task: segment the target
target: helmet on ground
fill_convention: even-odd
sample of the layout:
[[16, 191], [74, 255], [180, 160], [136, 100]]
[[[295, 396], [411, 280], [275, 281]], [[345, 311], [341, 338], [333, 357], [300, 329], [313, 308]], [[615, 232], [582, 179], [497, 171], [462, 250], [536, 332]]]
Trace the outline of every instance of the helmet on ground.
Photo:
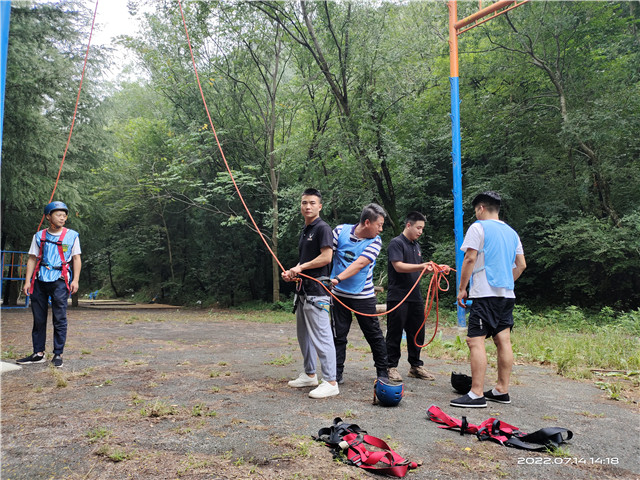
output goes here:
[[463, 394], [467, 394], [471, 390], [472, 382], [472, 377], [462, 373], [452, 372], [451, 375], [451, 384], [454, 390], [455, 390], [459, 393]]
[[399, 404], [404, 394], [404, 387], [403, 383], [398, 384], [394, 384], [386, 380], [378, 378], [374, 384], [374, 404], [377, 402], [384, 406], [395, 406]]
[[49, 215], [51, 213], [56, 210], [62, 210], [66, 212], [67, 214], [69, 213], [69, 209], [68, 208], [63, 202], [59, 201], [55, 201], [48, 204], [44, 207], [44, 213], [45, 215]]

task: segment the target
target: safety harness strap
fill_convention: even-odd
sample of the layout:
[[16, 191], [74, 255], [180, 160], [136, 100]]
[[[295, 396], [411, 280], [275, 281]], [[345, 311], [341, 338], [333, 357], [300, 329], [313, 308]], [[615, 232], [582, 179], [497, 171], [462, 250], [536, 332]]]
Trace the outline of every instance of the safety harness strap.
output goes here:
[[[534, 451], [543, 451], [550, 448], [556, 448], [560, 445], [573, 437], [572, 431], [559, 427], [547, 427], [539, 430], [530, 434], [524, 434], [511, 437], [505, 443], [507, 446]], [[566, 438], [562, 437], [566, 432]]]
[[44, 252], [44, 245], [46, 242], [46, 228], [42, 232], [41, 241], [38, 255], [35, 267], [32, 275], [30, 287], [29, 291], [29, 295], [33, 294], [35, 280], [37, 276], [42, 260]]
[[442, 425], [438, 428], [451, 429], [460, 429], [460, 434], [463, 435], [466, 433], [472, 434], [476, 434], [480, 427], [468, 423], [466, 417], [462, 417], [462, 421], [449, 416], [438, 407], [432, 404], [427, 411], [428, 419], [434, 422]]
[[[406, 460], [389, 447], [387, 443], [380, 439], [369, 435], [350, 433], [343, 438], [342, 448], [347, 451], [347, 459], [355, 465], [361, 468], [401, 478], [405, 476], [408, 470], [417, 468], [417, 463]], [[380, 449], [372, 451], [367, 448], [368, 445]]]
[[362, 434], [368, 433], [357, 425], [345, 423], [340, 417], [335, 417], [332, 427], [325, 427], [320, 429], [317, 437], [312, 437], [316, 440], [325, 442], [329, 447], [337, 447], [343, 439], [344, 436], [351, 433]]
[[[433, 422], [443, 424], [438, 428], [453, 429], [460, 429], [461, 434], [468, 433], [476, 434], [479, 441], [492, 440], [505, 446], [534, 451], [542, 451], [556, 448], [561, 444], [573, 437], [573, 433], [567, 429], [559, 427], [544, 428], [530, 434], [523, 433], [519, 428], [494, 418], [487, 419], [478, 426], [468, 423], [465, 416], [460, 420], [451, 417], [442, 411], [439, 407], [432, 405], [427, 411], [428, 418]], [[562, 435], [566, 433], [566, 438]]]
[[61, 275], [65, 282], [66, 287], [69, 292], [71, 291], [69, 280], [69, 263], [65, 260], [64, 252], [62, 246], [62, 242], [68, 230], [67, 228], [63, 228], [59, 239], [57, 243], [58, 251], [61, 259], [62, 265], [62, 271]]
[[[62, 246], [62, 242], [68, 231], [68, 229], [63, 227], [59, 240], [56, 242], [49, 242], [57, 245], [62, 264], [60, 268], [62, 277], [69, 292], [71, 290], [69, 280], [69, 264], [65, 258]], [[47, 241], [46, 234], [48, 229], [44, 229], [42, 232], [39, 252], [33, 274], [32, 275], [29, 292], [29, 296], [33, 293], [35, 280], [41, 266], [44, 253], [44, 246]]]

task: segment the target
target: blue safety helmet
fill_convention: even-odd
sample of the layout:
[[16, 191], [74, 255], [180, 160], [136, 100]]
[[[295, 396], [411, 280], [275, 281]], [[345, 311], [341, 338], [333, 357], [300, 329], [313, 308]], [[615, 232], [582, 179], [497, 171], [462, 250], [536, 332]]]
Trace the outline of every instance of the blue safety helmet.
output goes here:
[[374, 384], [374, 403], [376, 403], [376, 398], [378, 403], [384, 406], [395, 406], [399, 404], [404, 394], [404, 383], [393, 384], [387, 380], [385, 380], [378, 378]]
[[49, 215], [51, 213], [56, 210], [64, 210], [67, 214], [69, 213], [69, 209], [68, 208], [63, 202], [59, 201], [55, 201], [48, 204], [44, 207], [44, 213], [45, 215]]

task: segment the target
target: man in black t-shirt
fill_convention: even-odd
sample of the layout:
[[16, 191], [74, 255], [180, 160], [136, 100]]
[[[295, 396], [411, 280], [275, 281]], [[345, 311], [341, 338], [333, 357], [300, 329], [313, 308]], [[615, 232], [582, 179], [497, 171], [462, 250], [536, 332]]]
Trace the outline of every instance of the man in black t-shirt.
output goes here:
[[[308, 189], [303, 192], [301, 199], [301, 210], [305, 223], [299, 239], [299, 264], [282, 273], [283, 281], [298, 281], [298, 288], [296, 304], [297, 337], [304, 361], [304, 371], [295, 379], [288, 382], [289, 386], [296, 388], [313, 386], [317, 387], [308, 394], [312, 398], [324, 398], [340, 394], [336, 378], [336, 357], [329, 313], [330, 300], [327, 291], [317, 281], [304, 277], [298, 277], [301, 272], [310, 277], [317, 278], [325, 277], [328, 281], [333, 253], [333, 233], [331, 227], [318, 216], [322, 207], [321, 193], [315, 189]], [[316, 363], [319, 357], [323, 377], [323, 381], [319, 384], [316, 372]]]
[[[395, 310], [388, 314], [386, 341], [389, 365], [389, 379], [395, 381], [402, 381], [402, 377], [397, 368], [401, 355], [401, 346], [403, 331], [407, 332], [406, 336], [410, 377], [432, 380], [436, 377], [426, 369], [420, 357], [421, 347], [416, 346], [424, 343], [425, 329], [421, 329], [416, 339], [416, 333], [421, 326], [424, 318], [424, 304], [418, 284], [406, 300]], [[422, 235], [426, 220], [424, 215], [418, 212], [410, 212], [407, 216], [403, 233], [392, 240], [388, 247], [388, 278], [387, 311], [391, 310], [399, 304], [409, 292], [417, 280], [422, 270], [433, 271], [432, 267], [422, 260], [420, 247], [416, 240]]]

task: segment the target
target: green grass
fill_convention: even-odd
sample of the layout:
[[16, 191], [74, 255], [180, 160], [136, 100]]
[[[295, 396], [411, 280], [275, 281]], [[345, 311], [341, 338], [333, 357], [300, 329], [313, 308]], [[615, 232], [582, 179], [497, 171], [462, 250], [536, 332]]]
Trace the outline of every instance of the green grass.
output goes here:
[[102, 439], [104, 439], [110, 436], [112, 432], [105, 427], [96, 427], [85, 434], [89, 439], [90, 443], [94, 443]]
[[[514, 311], [515, 326], [511, 336], [516, 361], [554, 366], [558, 374], [575, 379], [595, 377], [592, 370], [619, 371], [627, 379], [636, 385], [640, 380], [640, 309], [627, 312], [618, 312], [610, 307], [605, 307], [598, 311], [587, 311], [575, 306], [547, 309], [536, 313], [525, 306], [517, 305]], [[466, 334], [462, 332], [455, 336], [445, 335], [439, 330], [432, 342], [425, 349], [426, 354], [435, 358], [449, 358], [462, 361], [468, 359], [468, 348], [466, 344]], [[294, 322], [294, 316], [285, 309], [268, 308], [266, 304], [252, 304], [229, 311], [237, 318], [236, 312], [250, 321], [268, 323]], [[439, 317], [439, 327], [455, 327], [457, 323], [456, 309], [441, 309]], [[435, 316], [433, 311], [426, 326], [426, 342], [433, 336]], [[285, 366], [289, 361], [289, 357], [285, 355], [269, 363]], [[491, 341], [486, 341], [488, 355], [495, 357], [495, 347]], [[615, 397], [617, 388], [614, 383], [608, 381], [609, 387]], [[383, 323], [387, 319], [380, 317]]]
[[271, 361], [264, 363], [267, 364], [279, 366], [285, 366], [290, 364], [294, 361], [291, 354], [282, 354], [281, 356]]
[[[515, 325], [511, 335], [514, 354], [517, 361], [536, 364], [554, 365], [557, 373], [568, 378], [579, 379], [590, 379], [594, 377], [594, 371], [614, 372], [637, 385], [640, 379], [640, 310], [628, 312], [616, 312], [607, 306], [598, 312], [588, 312], [572, 306], [561, 309], [550, 309], [535, 313], [526, 307], [516, 306], [514, 313]], [[468, 359], [468, 349], [466, 345], [464, 331], [454, 338], [444, 336], [439, 331], [433, 341], [426, 349], [428, 355], [435, 358], [452, 358], [456, 360]], [[449, 328], [456, 325], [455, 316], [443, 315], [440, 322]], [[619, 396], [619, 387], [614, 383], [608, 382], [606, 389], [614, 399]], [[489, 339], [486, 344], [488, 354], [495, 356], [495, 347]], [[427, 325], [427, 341], [432, 330]]]

